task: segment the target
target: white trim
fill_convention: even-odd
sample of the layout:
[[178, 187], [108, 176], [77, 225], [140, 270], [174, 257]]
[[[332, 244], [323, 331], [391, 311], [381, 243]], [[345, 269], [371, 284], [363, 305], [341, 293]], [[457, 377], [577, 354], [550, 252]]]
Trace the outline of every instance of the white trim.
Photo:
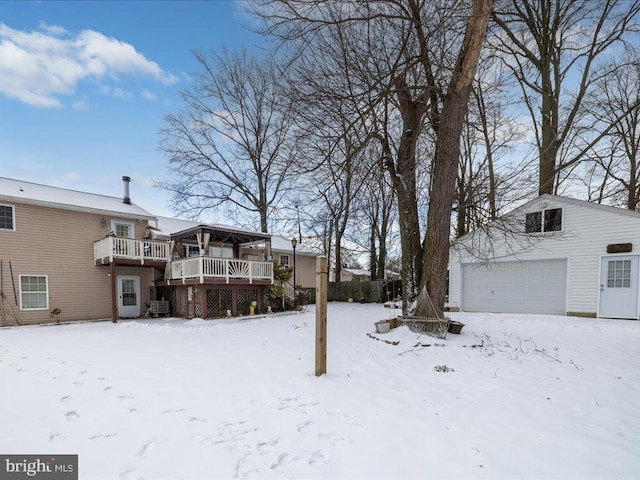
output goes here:
[[628, 252], [621, 252], [623, 253], [607, 254], [600, 254], [598, 260], [598, 275], [596, 279], [597, 281], [596, 287], [598, 292], [597, 299], [596, 312], [597, 318], [611, 318], [609, 317], [601, 317], [601, 308], [600, 310], [602, 292], [601, 288], [602, 276], [602, 267], [603, 259], [608, 258], [612, 258], [624, 256], [633, 256], [638, 258], [639, 270], [636, 280], [638, 284], [636, 295], [637, 298], [635, 315], [634, 319], [638, 319], [640, 310], [640, 254]]
[[[49, 310], [49, 296], [48, 275], [42, 274], [19, 274], [19, 285], [20, 307], [20, 311], [36, 311]], [[45, 289], [46, 307], [32, 308], [24, 308], [23, 304], [22, 277], [45, 277]], [[32, 292], [24, 292], [27, 293], [34, 293]]]
[[[118, 316], [124, 318], [136, 318], [140, 317], [141, 313], [142, 296], [141, 291], [141, 283], [139, 275], [117, 275], [118, 308]], [[136, 305], [124, 305], [123, 301], [122, 280], [133, 280], [136, 296]], [[134, 312], [132, 315], [129, 311]]]
[[12, 229], [0, 228], [0, 231], [16, 231], [16, 210], [15, 205], [7, 204], [0, 204], [0, 207], [7, 207], [11, 208], [12, 212]]
[[[564, 230], [564, 225], [565, 221], [564, 216], [564, 207], [552, 206], [554, 207], [545, 207], [540, 210], [536, 209], [528, 212], [524, 212], [524, 235], [542, 235], [544, 234], [549, 235], [562, 233]], [[549, 231], [544, 229], [545, 225], [545, 213], [550, 210], [561, 210], [561, 221], [560, 230], [551, 230]], [[535, 213], [541, 213], [541, 231], [526, 232], [527, 224], [527, 215], [537, 214]]]

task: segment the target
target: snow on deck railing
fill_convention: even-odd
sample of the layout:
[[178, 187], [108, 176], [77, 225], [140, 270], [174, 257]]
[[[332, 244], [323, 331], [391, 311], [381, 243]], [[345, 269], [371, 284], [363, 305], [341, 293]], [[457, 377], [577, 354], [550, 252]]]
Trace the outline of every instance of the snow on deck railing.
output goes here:
[[168, 262], [170, 254], [170, 244], [166, 242], [161, 242], [149, 240], [114, 237], [110, 236], [94, 242], [94, 261], [98, 261], [108, 259], [110, 263], [114, 258], [121, 259], [139, 260], [143, 265], [145, 260], [163, 261]]
[[235, 259], [208, 257], [192, 257], [172, 261], [170, 267], [171, 276], [170, 280], [200, 279], [201, 283], [206, 278], [215, 278], [224, 279], [228, 284], [231, 279], [248, 279], [250, 284], [255, 280], [268, 280], [273, 282], [273, 264], [270, 262], [264, 262]]

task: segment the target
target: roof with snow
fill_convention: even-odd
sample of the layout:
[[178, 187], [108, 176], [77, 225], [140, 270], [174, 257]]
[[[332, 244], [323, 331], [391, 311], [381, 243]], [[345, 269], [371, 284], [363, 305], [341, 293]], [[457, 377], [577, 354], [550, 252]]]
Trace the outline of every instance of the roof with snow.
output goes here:
[[155, 219], [156, 217], [136, 204], [125, 204], [122, 198], [77, 191], [63, 188], [44, 185], [2, 177], [0, 177], [0, 201], [11, 202], [92, 213], [114, 213], [120, 216], [128, 218]]
[[597, 209], [611, 213], [625, 215], [637, 218], [640, 218], [640, 212], [618, 207], [601, 204], [584, 200], [575, 199], [570, 197], [548, 194], [544, 194], [531, 200], [507, 213], [507, 215], [517, 212], [526, 210], [536, 204], [545, 201], [553, 201], [561, 203], [571, 204], [581, 206]]
[[189, 236], [191, 232], [201, 228], [213, 231], [225, 232], [242, 239], [243, 242], [257, 241], [269, 239], [272, 235], [265, 233], [252, 231], [221, 224], [217, 224], [167, 217], [158, 217], [157, 228], [153, 233], [154, 237], [174, 238], [178, 237]]
[[[292, 252], [293, 250], [291, 242], [291, 239], [277, 234], [273, 234], [271, 241], [271, 249], [274, 251], [288, 252]], [[321, 255], [309, 245], [302, 243], [299, 240], [296, 247], [296, 254], [316, 256]]]

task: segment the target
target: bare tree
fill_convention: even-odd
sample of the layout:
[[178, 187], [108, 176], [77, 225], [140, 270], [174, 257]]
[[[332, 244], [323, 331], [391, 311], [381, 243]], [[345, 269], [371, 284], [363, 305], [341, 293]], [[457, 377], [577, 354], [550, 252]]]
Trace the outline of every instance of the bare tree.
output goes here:
[[[608, 134], [593, 154], [593, 158], [599, 182], [590, 182], [595, 189], [595, 200], [599, 202], [611, 202], [624, 206], [630, 210], [637, 210], [640, 203], [640, 85], [637, 80], [640, 76], [640, 60], [637, 56], [628, 63], [618, 65], [608, 76], [598, 79], [588, 103], [591, 113], [596, 119], [596, 126], [603, 130], [608, 130]], [[620, 118], [621, 111], [626, 113]]]
[[513, 146], [524, 138], [524, 129], [513, 116], [508, 113], [509, 103], [508, 97], [509, 86], [498, 64], [485, 56], [482, 61], [472, 94], [472, 101], [463, 133], [456, 194], [455, 210], [457, 214], [456, 237], [460, 237], [471, 230], [491, 221], [496, 220], [503, 205], [510, 205], [519, 198], [520, 189], [515, 187], [523, 178], [528, 166], [520, 162], [516, 165], [506, 156], [513, 151]]
[[[359, 90], [345, 89], [344, 101], [354, 98], [362, 99], [358, 109], [360, 122], [364, 116], [371, 136], [379, 141], [385, 157], [385, 164], [397, 194], [403, 265], [403, 311], [418, 286], [427, 281], [437, 303], [444, 305], [451, 212], [460, 137], [471, 85], [484, 37], [493, 0], [473, 0], [470, 12], [468, 2], [429, 2], [422, 0], [398, 0], [362, 2], [311, 2], [291, 0], [273, 0], [264, 2], [255, 10], [267, 23], [266, 31], [279, 37], [283, 44], [291, 46], [297, 59], [310, 51], [318, 59], [317, 52], [332, 51], [326, 40], [330, 37], [345, 61], [341, 63], [349, 69], [323, 73], [329, 80], [339, 83], [342, 78], [358, 79]], [[418, 169], [416, 151], [426, 124], [431, 128], [436, 139], [425, 246], [429, 259], [428, 264], [423, 262], [423, 247], [421, 242], [416, 173]], [[400, 119], [401, 129], [393, 131], [391, 117]], [[318, 42], [324, 40], [324, 48], [318, 48]]]
[[460, 147], [460, 139], [463, 130], [473, 83], [486, 34], [490, 15], [493, 7], [493, 0], [473, 0], [465, 33], [444, 99], [437, 133], [430, 196], [427, 229], [424, 243], [423, 284], [417, 302], [416, 315], [441, 316], [445, 301], [447, 284], [447, 271], [449, 256], [451, 215], [455, 192], [455, 184]]
[[290, 172], [292, 150], [288, 140], [291, 123], [288, 106], [281, 94], [283, 80], [270, 58], [259, 60], [243, 51], [230, 54], [225, 48], [221, 54], [196, 52], [195, 56], [201, 70], [195, 77], [195, 86], [181, 93], [186, 108], [180, 112], [166, 116], [166, 125], [161, 132], [163, 137], [159, 148], [169, 156], [169, 169], [174, 179], [163, 183], [162, 187], [173, 192], [173, 203], [176, 210], [196, 217], [204, 211], [224, 205], [231, 206], [256, 216], [261, 231], [268, 232], [270, 212], [278, 206], [287, 187], [286, 181]]
[[504, 0], [498, 2], [493, 18], [500, 30], [490, 41], [503, 55], [503, 60], [518, 81], [523, 100], [530, 115], [539, 159], [538, 193], [556, 193], [561, 178], [560, 173], [581, 161], [592, 146], [604, 136], [603, 131], [588, 139], [587, 146], [577, 146], [575, 130], [582, 117], [582, 107], [585, 96], [598, 77], [608, 74], [598, 67], [598, 60], [617, 45], [625, 43], [636, 27], [634, 22], [640, 9], [640, 0]]

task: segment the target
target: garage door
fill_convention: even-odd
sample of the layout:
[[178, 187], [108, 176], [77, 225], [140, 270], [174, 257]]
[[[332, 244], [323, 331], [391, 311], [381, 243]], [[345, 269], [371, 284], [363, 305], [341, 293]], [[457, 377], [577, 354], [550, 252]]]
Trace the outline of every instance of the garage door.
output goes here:
[[566, 278], [567, 266], [566, 259], [545, 260], [504, 262], [497, 262], [490, 265], [464, 264], [462, 270], [462, 311], [521, 313], [537, 313], [564, 314], [566, 310]]

